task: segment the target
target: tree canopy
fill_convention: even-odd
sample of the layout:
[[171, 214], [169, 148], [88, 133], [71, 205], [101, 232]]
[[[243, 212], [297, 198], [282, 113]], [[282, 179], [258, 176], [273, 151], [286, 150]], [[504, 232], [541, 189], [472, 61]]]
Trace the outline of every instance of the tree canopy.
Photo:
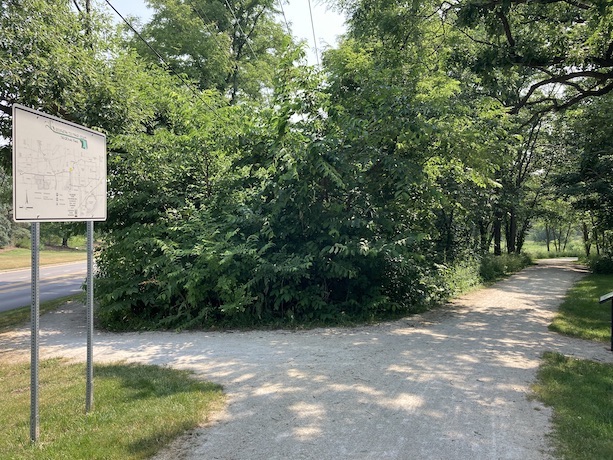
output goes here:
[[[611, 6], [605, 1], [457, 1], [416, 0], [412, 2], [352, 0], [338, 3], [348, 16], [348, 31], [336, 48], [326, 51], [321, 68], [305, 66], [303, 52], [281, 28], [275, 2], [264, 0], [149, 0], [154, 15], [136, 30], [113, 24], [107, 11], [89, 2], [14, 0], [0, 4], [0, 135], [10, 141], [10, 105], [18, 102], [106, 132], [109, 144], [109, 220], [99, 226], [101, 245], [97, 259], [98, 319], [108, 328], [192, 327], [375, 319], [418, 310], [506, 269], [519, 260], [529, 230], [538, 218], [560, 234], [562, 223], [575, 219], [582, 224], [586, 241], [604, 255], [612, 251], [611, 146], [612, 33]], [[3, 217], [10, 217], [8, 145], [3, 151], [0, 175], [0, 246], [11, 236]]]

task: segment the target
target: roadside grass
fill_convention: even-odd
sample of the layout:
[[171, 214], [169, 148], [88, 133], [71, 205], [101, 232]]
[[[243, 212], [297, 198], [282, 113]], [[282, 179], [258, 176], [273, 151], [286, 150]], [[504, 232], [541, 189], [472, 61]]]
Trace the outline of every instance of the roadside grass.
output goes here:
[[147, 459], [177, 436], [207, 421], [210, 414], [222, 407], [224, 399], [221, 386], [196, 380], [190, 373], [157, 366], [120, 363], [94, 366], [95, 392], [94, 410], [89, 414], [85, 415], [85, 364], [70, 364], [66, 360], [53, 359], [40, 362], [39, 379], [39, 395], [40, 437], [36, 444], [30, 443], [30, 374], [29, 363], [3, 364], [0, 368], [0, 454], [0, 458], [20, 460], [39, 459]]
[[[45, 249], [40, 252], [40, 264], [45, 265], [74, 262], [86, 260], [88, 252], [80, 250], [72, 249], [57, 250]], [[0, 271], [27, 268], [31, 266], [31, 253], [30, 249], [16, 248], [0, 252]]]
[[[7, 311], [0, 312], [0, 333], [21, 326], [30, 321], [31, 306], [25, 306]], [[75, 302], [84, 303], [85, 301], [85, 297], [84, 293], [80, 293], [40, 303], [39, 308], [39, 312], [41, 316], [46, 313], [54, 310], [62, 305]]]
[[571, 460], [613, 459], [613, 400], [611, 396], [613, 389], [613, 365], [574, 359], [555, 353], [545, 353], [542, 364], [537, 374], [537, 382], [533, 387], [536, 397], [554, 410], [553, 420], [554, 430], [551, 435], [556, 453], [559, 458]]
[[599, 304], [599, 297], [613, 290], [613, 275], [590, 274], [578, 282], [568, 291], [567, 295], [549, 329], [563, 334], [584, 339], [606, 342], [610, 340], [611, 328], [610, 324], [611, 318], [611, 307], [610, 303]]

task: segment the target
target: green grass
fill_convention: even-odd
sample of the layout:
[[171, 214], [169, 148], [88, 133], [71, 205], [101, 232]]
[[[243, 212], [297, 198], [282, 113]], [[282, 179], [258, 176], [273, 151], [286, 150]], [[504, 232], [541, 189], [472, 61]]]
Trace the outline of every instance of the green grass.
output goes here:
[[174, 438], [206, 421], [211, 411], [218, 410], [224, 402], [220, 386], [195, 380], [188, 372], [146, 365], [127, 364], [97, 365], [94, 369], [94, 410], [88, 415], [84, 415], [85, 395], [85, 364], [70, 364], [61, 360], [47, 360], [41, 362], [39, 374], [40, 428], [39, 443], [30, 444], [30, 421], [29, 364], [2, 364], [0, 370], [0, 459], [88, 459], [147, 459]]
[[[5, 270], [10, 270], [23, 268], [27, 268], [31, 266], [31, 253], [30, 249], [16, 248], [0, 252], [0, 271]], [[81, 261], [87, 259], [87, 252], [79, 250], [42, 250], [40, 253], [40, 265], [46, 265]]]
[[[30, 321], [31, 306], [26, 306], [6, 311], [0, 313], [0, 333], [20, 326]], [[85, 302], [85, 295], [80, 293], [40, 303], [39, 308], [40, 315], [54, 310], [67, 303], [76, 302]]]
[[533, 387], [536, 397], [554, 410], [553, 420], [554, 430], [552, 437], [557, 456], [562, 459], [575, 460], [609, 460], [613, 458], [613, 365], [569, 358], [556, 353], [545, 353], [544, 362], [537, 373], [537, 382]]
[[611, 335], [611, 306], [610, 301], [599, 305], [599, 297], [613, 290], [613, 275], [590, 274], [581, 280], [570, 289], [555, 318], [548, 329], [567, 335], [589, 340], [610, 341]]
[[550, 243], [550, 251], [547, 251], [547, 247], [545, 242], [538, 242], [529, 240], [524, 243], [521, 251], [529, 254], [534, 259], [542, 259], [562, 257], [580, 257], [584, 255], [584, 249], [580, 241], [571, 241], [569, 243], [564, 251], [555, 251], [553, 243]]

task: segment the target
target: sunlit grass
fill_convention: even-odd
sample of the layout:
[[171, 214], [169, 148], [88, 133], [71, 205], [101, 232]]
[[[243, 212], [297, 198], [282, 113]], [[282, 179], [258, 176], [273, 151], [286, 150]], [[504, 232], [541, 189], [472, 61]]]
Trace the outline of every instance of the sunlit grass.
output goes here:
[[[16, 248], [0, 252], [0, 271], [5, 270], [10, 270], [23, 268], [27, 268], [31, 266], [31, 253], [30, 249]], [[42, 250], [40, 253], [40, 265], [47, 265], [80, 261], [87, 259], [87, 251], [78, 250]]]
[[599, 304], [599, 298], [606, 293], [613, 291], [613, 275], [590, 274], [582, 279], [570, 289], [549, 329], [567, 335], [590, 340], [609, 341], [611, 337], [611, 306], [610, 302]]
[[564, 250], [556, 251], [553, 243], [550, 243], [550, 249], [548, 252], [546, 242], [537, 242], [529, 240], [524, 243], [521, 251], [529, 254], [534, 259], [542, 259], [562, 257], [580, 257], [584, 255], [584, 249], [580, 241], [576, 241], [576, 240], [569, 242]]
[[147, 365], [125, 364], [97, 365], [94, 369], [94, 410], [88, 415], [84, 414], [85, 398], [85, 364], [68, 364], [61, 360], [49, 360], [41, 362], [39, 374], [40, 428], [39, 442], [31, 446], [29, 422], [30, 417], [29, 364], [3, 364], [0, 369], [0, 459], [105, 459], [143, 459], [149, 457], [174, 438], [206, 421], [212, 411], [218, 410], [224, 402], [220, 386], [196, 380], [187, 372]]
[[613, 365], [569, 358], [556, 353], [545, 353], [543, 364], [538, 371], [537, 382], [533, 387], [536, 397], [554, 410], [553, 420], [554, 430], [552, 437], [557, 455], [561, 458], [571, 460], [613, 459], [613, 400], [611, 396], [613, 391]]

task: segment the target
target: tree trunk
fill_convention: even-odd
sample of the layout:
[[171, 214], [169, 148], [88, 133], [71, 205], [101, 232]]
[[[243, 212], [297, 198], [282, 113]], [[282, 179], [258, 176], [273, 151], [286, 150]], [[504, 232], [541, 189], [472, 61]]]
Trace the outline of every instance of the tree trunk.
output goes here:
[[507, 253], [511, 254], [516, 252], [517, 228], [517, 218], [516, 214], [515, 209], [510, 209], [509, 219], [507, 237]]
[[583, 220], [582, 224], [583, 242], [586, 255], [586, 257], [590, 257], [591, 248], [591, 244], [589, 236], [589, 230], [586, 222], [584, 221]]
[[489, 225], [482, 220], [480, 220], [478, 224], [479, 232], [479, 240], [480, 238], [479, 244], [481, 254], [486, 254], [489, 250], [491, 239], [488, 230]]
[[565, 235], [564, 243], [563, 248], [562, 250], [565, 251], [566, 249], [570, 234], [572, 226], [572, 224], [569, 224]]
[[493, 227], [494, 243], [494, 255], [502, 255], [501, 245], [502, 231], [502, 217], [501, 212], [497, 211], [495, 215]]
[[548, 223], [545, 224], [546, 240], [547, 252], [550, 252], [550, 245], [551, 239], [550, 232], [550, 228]]

